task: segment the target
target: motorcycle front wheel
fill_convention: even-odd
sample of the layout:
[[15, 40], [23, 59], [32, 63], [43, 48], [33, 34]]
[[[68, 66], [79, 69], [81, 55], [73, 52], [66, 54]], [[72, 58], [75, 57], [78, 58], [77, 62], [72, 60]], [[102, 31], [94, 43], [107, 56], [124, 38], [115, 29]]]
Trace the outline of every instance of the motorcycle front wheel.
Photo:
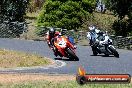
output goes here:
[[73, 51], [69, 48], [68, 47], [66, 51], [67, 53], [69, 58], [76, 61], [79, 61], [79, 59]]
[[97, 52], [95, 47], [91, 47], [92, 49], [93, 55], [96, 56], [97, 56], [98, 53]]
[[111, 51], [115, 57], [119, 58], [119, 55], [115, 48], [114, 49], [111, 45], [109, 48], [110, 52]]

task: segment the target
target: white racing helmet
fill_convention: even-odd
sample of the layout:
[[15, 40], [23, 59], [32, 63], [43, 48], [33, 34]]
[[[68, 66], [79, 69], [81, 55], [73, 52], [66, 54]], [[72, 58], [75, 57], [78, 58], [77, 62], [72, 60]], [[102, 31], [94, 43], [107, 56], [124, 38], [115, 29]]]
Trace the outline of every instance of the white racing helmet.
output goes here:
[[101, 31], [97, 29], [96, 26], [92, 25], [89, 27], [88, 27], [91, 32], [99, 33]]
[[92, 25], [88, 27], [90, 31], [93, 31], [97, 28], [93, 25]]

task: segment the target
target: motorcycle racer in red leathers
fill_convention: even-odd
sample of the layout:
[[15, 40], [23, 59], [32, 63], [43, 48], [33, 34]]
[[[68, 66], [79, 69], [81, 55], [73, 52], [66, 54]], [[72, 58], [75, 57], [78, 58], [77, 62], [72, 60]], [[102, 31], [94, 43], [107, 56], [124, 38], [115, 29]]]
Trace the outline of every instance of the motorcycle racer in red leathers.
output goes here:
[[59, 56], [58, 55], [56, 51], [56, 47], [54, 45], [54, 37], [60, 35], [61, 35], [61, 33], [56, 31], [55, 28], [51, 27], [53, 28], [50, 28], [48, 32], [45, 34], [47, 34], [46, 39], [47, 37], [47, 43], [51, 50], [52, 48], [53, 51], [55, 56]]

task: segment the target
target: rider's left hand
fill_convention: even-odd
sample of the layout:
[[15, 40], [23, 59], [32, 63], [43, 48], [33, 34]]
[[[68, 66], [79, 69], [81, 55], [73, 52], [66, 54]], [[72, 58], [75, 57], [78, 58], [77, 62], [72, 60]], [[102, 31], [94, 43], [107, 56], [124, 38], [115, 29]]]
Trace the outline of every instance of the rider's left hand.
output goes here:
[[74, 45], [74, 49], [76, 49], [78, 47]]
[[106, 43], [103, 41], [98, 42], [101, 44], [99, 45], [102, 45]]

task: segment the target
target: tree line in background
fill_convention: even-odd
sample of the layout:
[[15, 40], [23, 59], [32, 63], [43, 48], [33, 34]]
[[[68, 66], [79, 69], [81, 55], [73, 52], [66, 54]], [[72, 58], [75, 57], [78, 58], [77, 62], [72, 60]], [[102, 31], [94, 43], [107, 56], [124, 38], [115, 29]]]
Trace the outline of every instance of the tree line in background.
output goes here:
[[[38, 26], [45, 26], [61, 27], [65, 28], [69, 30], [74, 29], [82, 29], [82, 25], [86, 20], [91, 21], [90, 17], [91, 18], [93, 18], [92, 13], [95, 8], [97, 0], [46, 0], [42, 8], [42, 10], [40, 14], [39, 15], [38, 20], [37, 22]], [[107, 10], [111, 11], [115, 17], [118, 17], [118, 19], [114, 21], [113, 25], [111, 25], [113, 30], [115, 31], [115, 35], [127, 36], [131, 34], [132, 34], [132, 0], [102, 0], [103, 3], [105, 3]]]
[[109, 10], [113, 12], [115, 17], [116, 16], [118, 17], [117, 21], [116, 19], [112, 26], [113, 27], [113, 31], [114, 30], [116, 35], [127, 36], [132, 35], [132, 0], [104, 0], [105, 3], [108, 9]]
[[[83, 29], [83, 25], [85, 22], [86, 21], [90, 22], [93, 18], [93, 13], [96, 5], [96, 1], [98, 0], [1, 0], [0, 7], [0, 24], [4, 22], [4, 21], [13, 22], [24, 22], [25, 20], [24, 16], [26, 13], [26, 11], [31, 12], [41, 9], [41, 11], [37, 19], [37, 24], [38, 26], [51, 27], [49, 26], [57, 27], [61, 28], [61, 27], [71, 30], [73, 29], [77, 31], [78, 30]], [[107, 9], [112, 12], [113, 12], [113, 15], [119, 19], [115, 20], [113, 24], [111, 25], [113, 30], [114, 30], [116, 35], [120, 35], [125, 36], [132, 35], [132, 0], [102, 0], [105, 4]], [[4, 30], [5, 31], [12, 33], [19, 37], [22, 32], [21, 29], [18, 28], [13, 30], [12, 28], [8, 28], [7, 30]], [[4, 31], [1, 29], [0, 28], [0, 32]], [[28, 11], [27, 9], [28, 7]], [[87, 23], [86, 25], [88, 25]]]
[[91, 13], [92, 13], [94, 8], [95, 0], [46, 0], [42, 8], [42, 10], [39, 15], [37, 22], [38, 25], [41, 26], [52, 27], [50, 26], [54, 27], [65, 28], [69, 30], [73, 29], [78, 30], [76, 29], [80, 28], [83, 23], [83, 19], [87, 19], [91, 18]]
[[29, 0], [2, 0], [1, 4], [0, 2], [1, 13], [0, 13], [2, 16], [1, 20], [2, 18], [2, 20], [15, 21], [20, 21], [20, 22], [24, 21], [24, 17], [23, 17], [26, 13], [27, 3], [28, 5]]
[[[19, 25], [17, 25], [22, 23], [23, 22], [24, 24], [25, 20], [24, 15], [26, 14], [27, 4], [28, 6], [29, 0], [1, 0], [0, 5], [0, 36], [2, 37], [3, 35], [3, 38], [5, 34], [5, 38], [6, 37], [10, 37], [14, 36], [15, 37], [19, 37], [21, 33], [22, 34], [23, 33], [23, 29], [26, 30], [23, 28], [19, 28]], [[10, 35], [8, 36], [6, 36], [6, 35]], [[24, 25], [23, 26], [24, 28]]]

